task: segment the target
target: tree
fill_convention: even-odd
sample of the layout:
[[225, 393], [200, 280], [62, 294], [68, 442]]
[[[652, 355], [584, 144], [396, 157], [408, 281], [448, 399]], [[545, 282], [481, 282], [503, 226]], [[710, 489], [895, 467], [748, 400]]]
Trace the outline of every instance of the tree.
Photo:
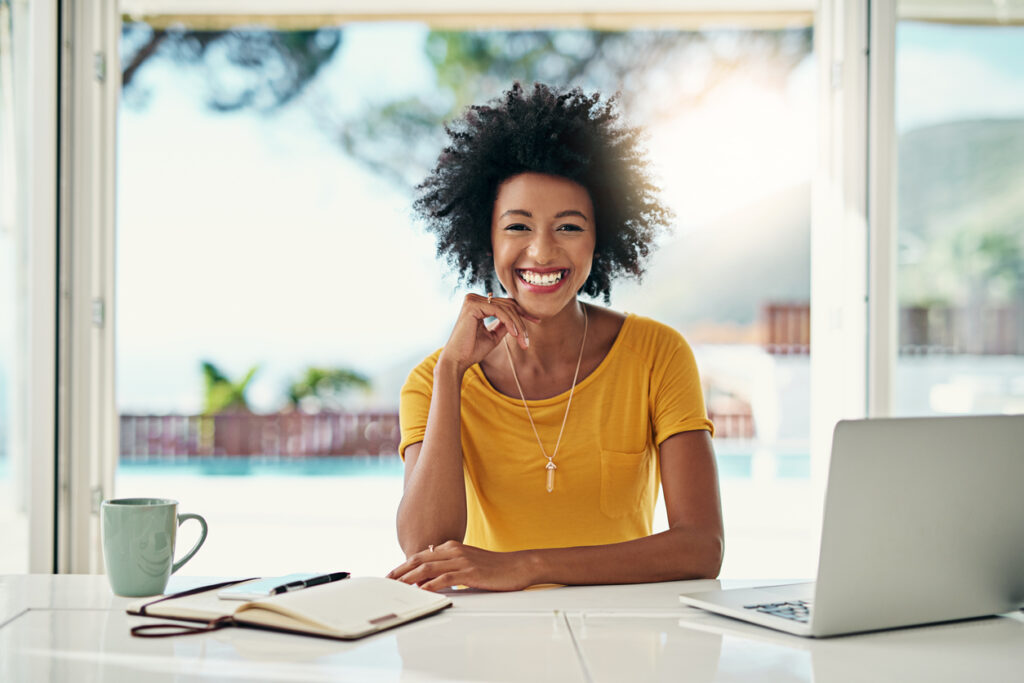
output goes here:
[[142, 22], [127, 22], [122, 27], [123, 68], [122, 73], [122, 90], [129, 105], [144, 106], [148, 94], [136, 83], [136, 76], [145, 64], [164, 58], [180, 64], [204, 68], [207, 91], [207, 106], [216, 111], [227, 112], [246, 109], [268, 112], [284, 106], [301, 93], [336, 53], [342, 42], [342, 30], [333, 26], [311, 31], [277, 31], [256, 27], [222, 31], [196, 31], [183, 28], [154, 28]]
[[258, 370], [258, 365], [252, 367], [240, 380], [234, 381], [230, 379], [216, 366], [212, 362], [204, 360], [200, 363], [204, 381], [204, 400], [203, 415], [214, 415], [224, 412], [251, 412], [245, 394], [251, 381]]
[[619, 94], [634, 123], [651, 124], [697, 102], [739, 72], [751, 74], [761, 83], [783, 85], [788, 75], [811, 53], [812, 29], [800, 28], [772, 31], [736, 30], [688, 31], [664, 30], [602, 31], [592, 29], [429, 31], [424, 44], [425, 55], [434, 72], [436, 88], [389, 101], [368, 103], [353, 110], [352, 103], [336, 101], [330, 86], [311, 93], [310, 85], [336, 55], [346, 29], [339, 27], [290, 32], [255, 27], [226, 31], [196, 31], [184, 29], [155, 29], [143, 23], [126, 23], [122, 37], [125, 55], [122, 78], [125, 102], [130, 106], [145, 106], [146, 96], [136, 84], [136, 75], [146, 64], [162, 58], [203, 69], [207, 106], [218, 112], [248, 109], [268, 114], [301, 97], [323, 133], [349, 156], [402, 189], [412, 188], [426, 174], [444, 143], [442, 124], [470, 105], [498, 95], [515, 80], [528, 84], [536, 81]]
[[370, 380], [359, 372], [345, 368], [308, 367], [301, 376], [290, 384], [287, 393], [290, 406], [297, 410], [301, 409], [306, 412], [318, 412], [325, 409], [340, 410], [344, 405], [344, 399], [353, 389], [369, 390], [371, 386]]

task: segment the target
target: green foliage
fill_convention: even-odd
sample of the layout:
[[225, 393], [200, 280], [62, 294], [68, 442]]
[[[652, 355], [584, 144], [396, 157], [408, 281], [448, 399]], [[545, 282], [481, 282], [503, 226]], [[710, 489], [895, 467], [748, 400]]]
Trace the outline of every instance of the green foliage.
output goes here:
[[[695, 103], [741, 71], [765, 86], [784, 86], [789, 73], [811, 53], [812, 29], [679, 31], [665, 29], [617, 31], [561, 28], [548, 30], [515, 30], [429, 31], [424, 42], [424, 53], [433, 71], [436, 86], [388, 100], [346, 92], [344, 84], [322, 88], [305, 102], [323, 133], [347, 155], [402, 189], [413, 188], [426, 174], [444, 143], [442, 124], [461, 113], [465, 107], [497, 97], [515, 81], [530, 84], [539, 81], [558, 86], [576, 86], [609, 94], [618, 92], [631, 122], [645, 126]], [[133, 76], [148, 62], [166, 58], [202, 71], [209, 108], [219, 111], [250, 109], [270, 113], [299, 97], [337, 54], [346, 28], [329, 26], [316, 31], [274, 31], [256, 27], [225, 31], [162, 30], [137, 22], [125, 22], [122, 35], [124, 100], [130, 106], [145, 106], [146, 94]]]
[[899, 176], [900, 301], [902, 305], [995, 306], [1020, 305], [1024, 294], [1024, 194], [1020, 191], [1024, 178], [1024, 120], [978, 120], [941, 124], [913, 130], [900, 137]]
[[180, 27], [154, 28], [144, 23], [127, 21], [122, 25], [122, 86], [125, 102], [130, 106], [144, 106], [148, 95], [134, 78], [144, 64], [162, 57], [182, 64], [204, 68], [207, 106], [216, 111], [227, 112], [245, 109], [267, 112], [280, 108], [301, 94], [336, 53], [342, 42], [343, 31], [335, 27], [301, 31], [277, 31], [257, 26], [243, 27], [226, 31], [196, 31]]
[[345, 396], [355, 389], [367, 391], [371, 388], [370, 380], [359, 372], [346, 368], [308, 367], [298, 380], [292, 382], [287, 391], [289, 403], [295, 409], [302, 409], [313, 412], [325, 409], [343, 409]]
[[791, 71], [811, 53], [811, 29], [775, 31], [726, 30], [705, 32], [664, 30], [602, 31], [586, 29], [556, 29], [552, 30], [526, 30], [430, 31], [423, 47], [435, 73], [437, 87], [433, 91], [390, 102], [370, 104], [353, 116], [327, 119], [337, 132], [333, 136], [347, 153], [402, 188], [414, 187], [432, 166], [444, 142], [442, 124], [460, 114], [467, 107], [501, 95], [515, 80], [527, 84], [538, 81], [557, 86], [576, 86], [609, 94], [617, 93], [631, 123], [645, 125], [676, 114], [681, 108], [697, 104], [704, 96], [741, 71], [766, 85], [783, 87]]
[[245, 394], [251, 381], [258, 370], [258, 365], [251, 368], [240, 380], [234, 381], [230, 379], [212, 362], [204, 360], [200, 365], [204, 380], [204, 396], [203, 415], [213, 415], [223, 412], [251, 412]]

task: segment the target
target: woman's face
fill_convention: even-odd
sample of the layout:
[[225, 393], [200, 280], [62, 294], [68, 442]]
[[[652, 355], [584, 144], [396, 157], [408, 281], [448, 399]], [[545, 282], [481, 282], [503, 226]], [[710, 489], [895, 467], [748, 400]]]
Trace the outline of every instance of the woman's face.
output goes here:
[[553, 317], [572, 301], [589, 276], [596, 242], [593, 205], [588, 192], [582, 185], [563, 177], [529, 172], [510, 177], [499, 186], [492, 213], [491, 238], [495, 271], [499, 280], [509, 294], [529, 313], [541, 318]]

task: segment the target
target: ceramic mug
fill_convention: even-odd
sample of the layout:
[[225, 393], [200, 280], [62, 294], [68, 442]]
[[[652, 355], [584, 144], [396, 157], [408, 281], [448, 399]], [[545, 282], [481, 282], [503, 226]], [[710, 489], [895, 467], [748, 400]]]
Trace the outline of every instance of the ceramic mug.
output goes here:
[[[101, 506], [101, 525], [104, 556], [109, 581], [114, 594], [122, 596], [139, 597], [163, 594], [169, 577], [194, 556], [206, 539], [208, 528], [204, 518], [196, 514], [177, 514], [177, 500], [151, 498], [125, 498], [104, 501]], [[200, 537], [192, 549], [179, 561], [174, 562], [176, 532], [181, 523], [194, 518], [202, 527]]]

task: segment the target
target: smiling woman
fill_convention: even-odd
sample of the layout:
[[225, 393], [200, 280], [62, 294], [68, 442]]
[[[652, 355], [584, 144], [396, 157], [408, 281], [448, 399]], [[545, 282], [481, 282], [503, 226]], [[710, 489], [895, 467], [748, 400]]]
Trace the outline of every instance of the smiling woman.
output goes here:
[[[413, 370], [401, 394], [402, 452], [405, 462], [405, 489], [398, 513], [399, 541], [408, 559], [389, 575], [433, 590], [460, 585], [509, 591], [544, 582], [571, 584], [639, 582], [717, 576], [722, 561], [723, 535], [716, 469], [700, 381], [690, 348], [679, 333], [655, 321], [579, 302], [580, 292], [609, 297], [612, 278], [621, 274], [640, 275], [650, 241], [671, 216], [657, 198], [638, 144], [638, 131], [622, 125], [613, 103], [578, 90], [560, 91], [537, 83], [530, 92], [516, 86], [490, 105], [474, 107], [448, 129], [452, 140], [422, 188], [417, 207], [439, 239], [439, 248], [470, 282], [499, 281], [507, 296], [467, 294], [447, 344]], [[659, 484], [663, 486], [669, 529], [652, 536], [652, 521]]]

